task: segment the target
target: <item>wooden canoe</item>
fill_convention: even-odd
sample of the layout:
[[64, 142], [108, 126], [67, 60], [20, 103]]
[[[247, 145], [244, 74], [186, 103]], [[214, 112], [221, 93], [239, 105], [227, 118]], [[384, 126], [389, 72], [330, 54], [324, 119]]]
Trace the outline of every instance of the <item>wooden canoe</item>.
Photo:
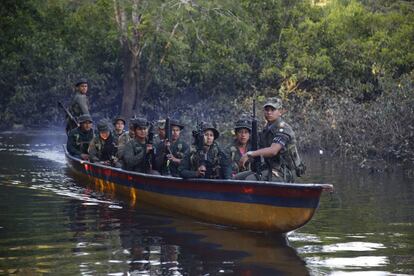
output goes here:
[[323, 191], [330, 191], [334, 188], [329, 184], [309, 184], [283, 183], [258, 181], [222, 180], [196, 179], [184, 179], [175, 177], [147, 174], [129, 171], [81, 160], [70, 155], [65, 148], [65, 154], [70, 168], [78, 174], [85, 176], [102, 190], [126, 195], [131, 203], [144, 202], [181, 213], [201, 220], [217, 224], [239, 227], [244, 229], [285, 233], [296, 229], [304, 225], [311, 219], [319, 205], [320, 197]]

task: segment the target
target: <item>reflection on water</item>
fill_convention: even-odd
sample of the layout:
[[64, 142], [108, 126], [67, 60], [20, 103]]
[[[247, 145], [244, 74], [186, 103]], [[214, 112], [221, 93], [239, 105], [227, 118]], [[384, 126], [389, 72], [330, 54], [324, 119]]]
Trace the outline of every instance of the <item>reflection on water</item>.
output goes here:
[[203, 223], [146, 205], [141, 205], [131, 208], [127, 202], [112, 195], [102, 193], [72, 175], [66, 166], [61, 146], [65, 139], [64, 135], [48, 133], [48, 141], [40, 141], [44, 132], [24, 134], [0, 133], [0, 274], [40, 274], [127, 275], [236, 275], [337, 275], [348, 273], [369, 275], [414, 274], [414, 194], [412, 180], [397, 172], [389, 175], [370, 175], [356, 169], [349, 164], [328, 159], [307, 158], [309, 172], [304, 181], [334, 183], [336, 191], [333, 195], [323, 196], [320, 208], [311, 222], [297, 231], [289, 233], [286, 238], [276, 234], [251, 232]]

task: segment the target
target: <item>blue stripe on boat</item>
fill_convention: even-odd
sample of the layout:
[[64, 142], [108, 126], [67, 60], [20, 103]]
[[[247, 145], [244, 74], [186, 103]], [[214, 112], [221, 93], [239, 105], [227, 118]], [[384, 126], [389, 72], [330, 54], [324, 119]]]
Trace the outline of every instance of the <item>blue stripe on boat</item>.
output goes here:
[[201, 191], [197, 190], [183, 189], [177, 189], [165, 187], [161, 187], [157, 185], [151, 185], [129, 181], [129, 180], [111, 176], [106, 176], [99, 173], [91, 172], [85, 172], [85, 173], [101, 179], [128, 187], [133, 187], [142, 190], [167, 195], [201, 199], [233, 202], [270, 205], [282, 207], [305, 208], [316, 208], [319, 203], [319, 198], [310, 197], [312, 198], [298, 197], [268, 196], [236, 193], [216, 192]]

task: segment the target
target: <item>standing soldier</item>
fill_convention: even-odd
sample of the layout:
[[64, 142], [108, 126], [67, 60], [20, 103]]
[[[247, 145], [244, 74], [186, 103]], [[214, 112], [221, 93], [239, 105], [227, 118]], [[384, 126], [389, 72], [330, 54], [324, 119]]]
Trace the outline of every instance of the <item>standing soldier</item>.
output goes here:
[[[297, 150], [295, 134], [290, 125], [287, 124], [282, 118], [282, 101], [278, 98], [269, 98], [264, 106], [264, 116], [267, 122], [265, 128], [263, 129], [260, 141], [260, 149], [253, 151], [249, 151], [240, 158], [240, 166], [244, 167], [247, 161], [251, 158], [262, 156], [264, 157], [267, 169], [260, 172], [264, 180], [269, 181], [294, 182], [294, 171], [298, 177], [305, 173], [305, 167], [300, 158]], [[252, 173], [245, 179], [252, 180], [256, 180], [256, 176]]]
[[251, 149], [250, 141], [251, 127], [251, 121], [247, 118], [240, 118], [235, 124], [234, 131], [235, 129], [235, 138], [231, 144], [227, 147], [226, 152], [227, 157], [231, 163], [232, 172], [232, 176], [236, 175], [236, 174], [250, 169], [250, 163], [247, 161], [244, 168], [239, 166], [239, 162], [242, 156]]
[[[164, 139], [164, 141], [158, 143], [157, 147], [157, 152], [155, 162], [156, 167], [162, 175], [170, 175], [175, 177], [179, 176], [178, 168], [183, 158], [185, 153], [189, 150], [189, 146], [183, 141], [180, 138], [181, 131], [184, 129], [184, 126], [177, 121], [171, 119], [170, 124], [171, 128], [171, 141], [168, 141], [168, 139]], [[163, 129], [169, 129], [167, 126]], [[166, 132], [166, 138], [169, 136]]]
[[148, 142], [148, 131], [149, 125], [148, 121], [144, 118], [136, 118], [133, 122], [133, 129], [135, 137], [126, 144], [124, 149], [123, 158], [123, 163], [126, 170], [141, 172], [147, 172], [148, 168], [147, 164], [150, 160], [150, 154], [153, 149], [153, 145]]
[[[72, 99], [72, 101], [69, 108], [69, 112], [76, 118], [83, 114], [90, 114], [89, 109], [89, 104], [87, 96], [88, 87], [88, 83], [87, 80], [82, 78], [75, 84], [75, 94]], [[75, 122], [74, 122], [69, 118], [67, 118], [67, 122], [66, 131], [68, 132], [72, 129], [76, 128], [77, 126]]]
[[218, 130], [211, 124], [203, 124], [202, 122], [200, 129], [192, 134], [195, 136], [195, 147], [186, 153], [178, 169], [181, 177], [186, 178], [197, 178], [220, 179], [227, 179], [231, 178], [231, 169], [228, 161], [225, 155], [221, 150], [216, 141], [219, 136]]
[[67, 149], [70, 155], [83, 160], [89, 160], [88, 148], [91, 140], [93, 139], [94, 135], [92, 127], [92, 117], [88, 114], [84, 114], [78, 117], [78, 121], [80, 125], [76, 128], [70, 131], [68, 135], [67, 145]]
[[98, 123], [97, 128], [99, 135], [94, 137], [89, 146], [88, 150], [89, 154], [89, 158], [91, 162], [99, 162], [103, 164], [108, 165], [116, 166], [117, 159], [116, 158], [116, 147], [115, 143], [114, 138], [110, 130], [110, 126], [108, 124], [106, 120], [102, 120]]

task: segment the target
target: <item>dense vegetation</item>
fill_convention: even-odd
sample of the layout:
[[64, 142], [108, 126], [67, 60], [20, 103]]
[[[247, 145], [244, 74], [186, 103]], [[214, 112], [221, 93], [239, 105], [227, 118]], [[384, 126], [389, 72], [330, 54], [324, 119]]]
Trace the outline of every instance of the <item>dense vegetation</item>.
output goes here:
[[328, 1], [294, 0], [238, 0], [181, 1], [61, 0], [3, 0], [0, 5], [0, 121], [4, 129], [16, 124], [39, 126], [60, 123], [63, 117], [56, 104], [59, 99], [68, 102], [73, 90], [73, 81], [84, 75], [90, 80], [90, 94], [93, 112], [96, 118], [118, 114], [144, 113], [154, 120], [168, 112], [190, 122], [196, 112], [199, 117], [216, 119], [224, 130], [241, 112], [249, 111], [253, 94], [261, 104], [268, 95], [278, 95], [286, 101], [288, 111], [286, 115], [297, 131], [302, 147], [310, 149], [320, 148], [355, 156], [361, 160], [361, 166], [384, 160], [398, 160], [412, 165], [414, 161], [414, 83], [414, 4], [409, 1], [336, 0]]

